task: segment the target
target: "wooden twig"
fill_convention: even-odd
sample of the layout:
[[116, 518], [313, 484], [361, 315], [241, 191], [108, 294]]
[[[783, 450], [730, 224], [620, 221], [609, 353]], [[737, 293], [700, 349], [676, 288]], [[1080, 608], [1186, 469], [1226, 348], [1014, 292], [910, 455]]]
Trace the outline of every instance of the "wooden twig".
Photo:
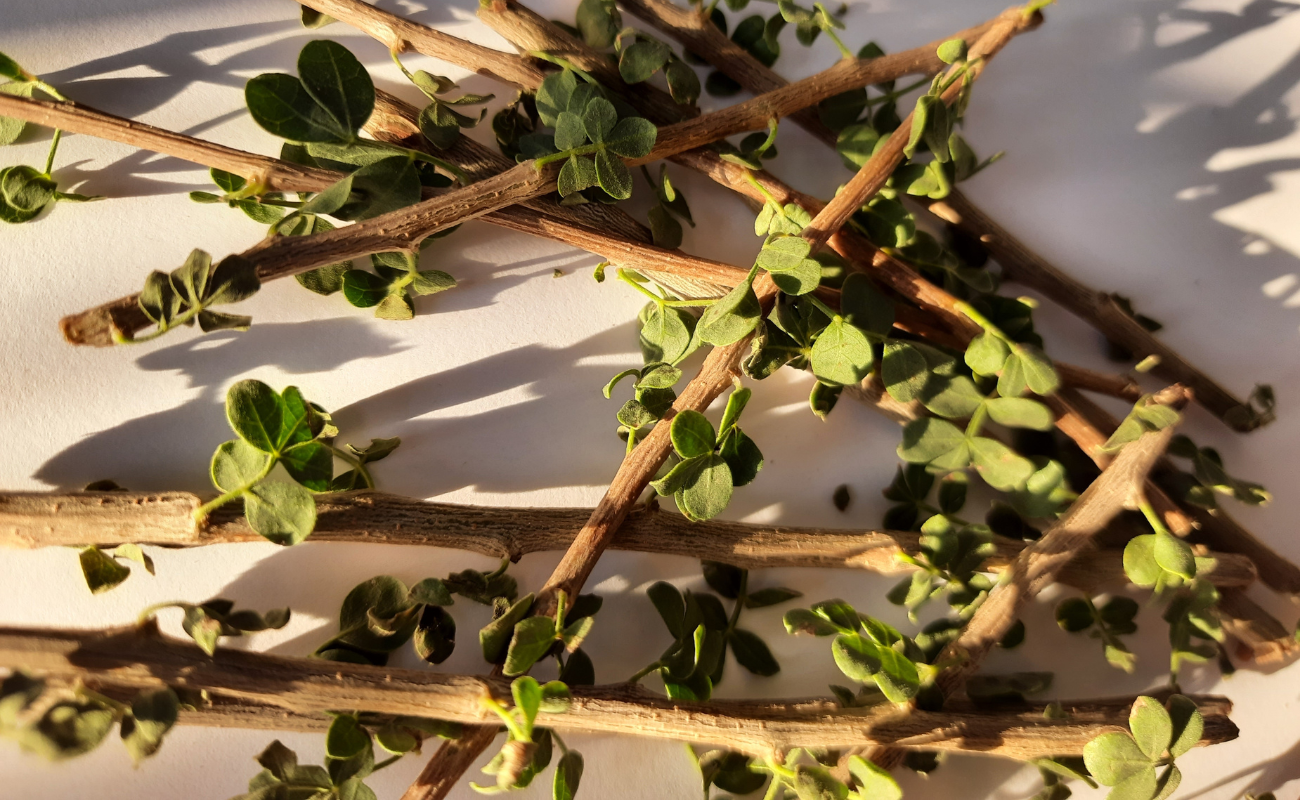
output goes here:
[[360, 29], [383, 43], [393, 53], [413, 51], [463, 67], [481, 75], [516, 86], [539, 83], [545, 75], [536, 66], [516, 56], [469, 42], [357, 0], [301, 0], [301, 4]]
[[[946, 647], [939, 659], [957, 662], [938, 676], [937, 683], [946, 696], [951, 696], [979, 669], [985, 656], [1006, 635], [1026, 604], [1044, 588], [1053, 582], [1064, 566], [1093, 545], [1093, 537], [1125, 509], [1135, 509], [1141, 498], [1147, 474], [1164, 452], [1173, 436], [1174, 426], [1147, 433], [1124, 447], [1119, 455], [1085, 491], [1063, 516], [1046, 531], [1042, 537], [1025, 548], [1010, 567], [1009, 576], [1000, 581], [964, 628], [958, 638]], [[1190, 399], [1183, 387], [1175, 386], [1158, 395], [1160, 401], [1179, 408]]]
[[1138, 360], [1154, 355], [1159, 359], [1151, 372], [1165, 379], [1182, 383], [1192, 389], [1198, 403], [1237, 430], [1248, 432], [1260, 424], [1256, 415], [1240, 413], [1247, 405], [1147, 330], [1120, 305], [1113, 294], [1094, 290], [1056, 267], [1031, 249], [977, 207], [962, 192], [954, 191], [948, 197], [927, 204], [930, 211], [983, 243], [1000, 265], [1005, 278], [1040, 292], [1090, 324], [1110, 340], [1130, 351]]
[[[1064, 704], [1068, 719], [1046, 719], [1040, 706], [938, 713], [902, 710], [892, 705], [844, 709], [827, 700], [746, 701], [718, 700], [707, 703], [675, 701], [626, 684], [573, 689], [573, 699], [567, 712], [546, 715], [545, 725], [558, 731], [632, 735], [717, 744], [762, 757], [794, 747], [834, 748], [872, 744], [964, 751], [1020, 759], [1057, 755], [1079, 755], [1087, 742], [1106, 731], [1124, 730], [1131, 698]], [[146, 627], [97, 632], [62, 630], [0, 628], [0, 667], [29, 669], [62, 680], [89, 679], [124, 688], [156, 688], [161, 684], [206, 690], [216, 696], [289, 711], [286, 721], [341, 708], [377, 714], [414, 715], [474, 725], [494, 718], [481, 702], [485, 695], [509, 698], [508, 680], [276, 656], [221, 648], [211, 658], [191, 643], [159, 636]], [[1235, 739], [1237, 728], [1227, 717], [1232, 705], [1224, 698], [1196, 697], [1206, 722], [1202, 745]]]
[[[317, 498], [317, 524], [310, 541], [425, 546], [463, 550], [515, 561], [531, 553], [566, 550], [592, 512], [590, 508], [493, 508], [429, 502], [378, 492], [347, 492]], [[187, 493], [82, 492], [77, 493], [0, 493], [0, 547], [113, 546], [126, 543], [179, 547], [264, 541], [233, 508], [218, 509], [203, 527], [195, 527], [192, 513], [210, 497]], [[885, 574], [912, 571], [898, 556], [920, 554], [920, 534], [908, 531], [861, 531], [757, 525], [713, 520], [694, 524], [678, 514], [641, 507], [632, 510], [608, 546], [613, 549], [719, 561], [747, 569], [787, 567], [860, 569]], [[1083, 552], [1059, 577], [1060, 582], [1088, 591], [1126, 583], [1119, 550]], [[1247, 586], [1255, 580], [1255, 567], [1245, 556], [1210, 552], [1217, 565], [1204, 576], [1221, 588]], [[1026, 546], [1024, 542], [997, 538], [997, 552], [984, 563], [993, 572], [1004, 570]]]
[[1226, 633], [1236, 639], [1239, 646], [1237, 654], [1239, 658], [1261, 664], [1279, 664], [1297, 652], [1297, 643], [1292, 631], [1287, 630], [1278, 620], [1249, 598], [1243, 588], [1225, 588], [1220, 590], [1220, 598], [1217, 608]]

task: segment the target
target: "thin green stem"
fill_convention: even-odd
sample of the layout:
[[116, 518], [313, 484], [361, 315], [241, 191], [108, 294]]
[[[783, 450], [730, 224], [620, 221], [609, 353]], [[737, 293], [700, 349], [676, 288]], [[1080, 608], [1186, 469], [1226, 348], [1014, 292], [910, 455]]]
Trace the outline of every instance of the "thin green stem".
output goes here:
[[981, 403], [972, 415], [966, 429], [966, 436], [969, 438], [978, 434], [988, 415], [987, 407], [987, 403]]
[[1156, 533], [1163, 533], [1170, 534], [1170, 532], [1159, 515], [1149, 501], [1144, 496], [1138, 506]]
[[371, 476], [363, 461], [349, 453], [328, 443], [322, 442], [332, 453], [336, 457], [346, 462], [354, 468], [362, 478], [368, 489], [374, 489], [375, 485]]
[[842, 319], [842, 315], [838, 312], [831, 308], [813, 294], [805, 295], [814, 306], [832, 320], [838, 318]]
[[878, 103], [885, 102], [898, 99], [909, 93], [925, 86], [930, 83], [930, 78], [925, 78], [908, 86], [894, 90], [876, 97], [868, 97], [866, 106], [871, 107]]
[[169, 324], [165, 325], [160, 324], [156, 330], [142, 336], [135, 336], [127, 338], [114, 328], [113, 337], [116, 344], [130, 344], [146, 342], [161, 336], [178, 326], [183, 324], [196, 317], [199, 312], [204, 309], [201, 307], [192, 307], [172, 320]]
[[98, 702], [108, 706], [118, 714], [125, 714], [131, 711], [130, 705], [106, 696], [88, 688], [83, 685], [78, 685], [74, 690], [75, 694], [80, 697]]
[[747, 597], [748, 570], [742, 570], [740, 586], [733, 610], [729, 620], [726, 633], [729, 635], [734, 631], [738, 623], [739, 618]]
[[630, 684], [637, 684], [641, 679], [664, 666], [662, 658], [645, 667], [633, 674], [626, 682]]
[[562, 739], [554, 729], [552, 729], [551, 734], [552, 738], [559, 747], [563, 756], [566, 756], [569, 752], [569, 750]]
[[599, 86], [599, 82], [590, 74], [564, 58], [550, 54], [544, 51], [533, 50], [525, 52], [528, 56], [554, 64], [564, 69], [571, 70], [588, 83]]
[[844, 59], [856, 59], [855, 54], [849, 49], [835, 32], [830, 27], [823, 28], [824, 32], [828, 35], [840, 51]]
[[165, 608], [175, 607], [180, 608], [186, 608], [192, 605], [181, 601], [166, 601], [153, 604], [141, 611], [137, 618], [137, 624], [142, 625], [154, 616], [156, 612]]
[[62, 135], [62, 130], [56, 128], [53, 133], [51, 145], [49, 150], [43, 172], [47, 175], [51, 174], [55, 157]]
[[784, 216], [784, 209], [776, 197], [754, 178], [752, 170], [746, 170], [746, 180], [764, 196], [767, 202], [772, 204], [779, 209]]
[[574, 149], [541, 157], [534, 160], [534, 167], [539, 170], [545, 165], [569, 158], [569, 157], [593, 154], [605, 149], [605, 145], [600, 143], [591, 143], [593, 144], [584, 145]]
[[654, 293], [629, 276], [627, 270], [622, 269], [618, 269], [616, 273], [617, 277], [621, 280], [634, 288], [639, 292], [658, 304], [663, 305], [669, 302], [666, 298]]
[[375, 772], [401, 760], [404, 754], [397, 754], [378, 762], [372, 767], [371, 772]]

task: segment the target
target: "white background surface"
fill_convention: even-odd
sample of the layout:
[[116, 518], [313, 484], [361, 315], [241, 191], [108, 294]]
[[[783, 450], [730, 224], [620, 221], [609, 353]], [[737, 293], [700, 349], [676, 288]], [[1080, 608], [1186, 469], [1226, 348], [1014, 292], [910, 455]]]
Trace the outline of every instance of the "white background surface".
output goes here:
[[[633, 319], [641, 301], [629, 289], [589, 278], [597, 258], [476, 222], [430, 249], [424, 266], [446, 269], [462, 282], [455, 291], [418, 301], [415, 321], [389, 324], [280, 280], [239, 309], [256, 320], [249, 333], [200, 336], [184, 330], [152, 344], [103, 350], [74, 349], [60, 340], [57, 318], [137, 289], [149, 269], [173, 269], [194, 246], [220, 256], [254, 244], [262, 229], [235, 212], [189, 203], [183, 192], [208, 187], [204, 171], [122, 146], [69, 135], [57, 160], [60, 183], [111, 198], [90, 206], [60, 206], [44, 220], [0, 231], [2, 486], [12, 489], [73, 488], [106, 476], [136, 490], [205, 489], [210, 452], [229, 435], [220, 407], [226, 388], [240, 378], [295, 385], [336, 414], [346, 442], [401, 435], [402, 449], [374, 469], [382, 488], [408, 495], [479, 504], [591, 505], [621, 459], [613, 412], [598, 389], [615, 371], [639, 363]], [[1123, 292], [1167, 326], [1161, 335], [1236, 392], [1272, 382], [1280, 398], [1280, 421], [1253, 436], [1235, 436], [1197, 409], [1189, 415], [1188, 433], [1220, 450], [1238, 474], [1263, 481], [1278, 497], [1268, 509], [1231, 511], [1292, 560], [1300, 557], [1292, 523], [1300, 509], [1296, 466], [1300, 260], [1300, 6], [1277, 0], [1069, 0], [1049, 10], [1045, 27], [1010, 44], [978, 86], [965, 130], [980, 152], [1008, 149], [1007, 158], [966, 187], [994, 216], [1055, 262], [1095, 286]], [[363, 58], [381, 86], [415, 99], [379, 46], [343, 25], [305, 33], [290, 2], [143, 0], [4, 2], [0, 48], [74, 98], [113, 113], [266, 154], [279, 148], [242, 113], [242, 82], [261, 71], [289, 71], [303, 42], [323, 35], [344, 42]], [[289, 628], [232, 645], [304, 656], [332, 632], [340, 599], [356, 582], [387, 572], [410, 582], [490, 560], [453, 551], [308, 543], [290, 550], [251, 544], [154, 553], [158, 577], [138, 573], [109, 595], [90, 597], [71, 550], [0, 553], [0, 623], [97, 627], [128, 622], [149, 602], [225, 596], [251, 608], [293, 607]], [[846, 400], [824, 424], [806, 411], [807, 377], [783, 373], [758, 387], [744, 421], [768, 457], [758, 483], [736, 493], [728, 518], [861, 528], [878, 525], [899, 434], [894, 426]], [[227, 797], [242, 792], [269, 733], [189, 729], [173, 731], [161, 753], [136, 771], [115, 741], [74, 762], [54, 766], [0, 747], [0, 798]], [[1181, 797], [1231, 798], [1250, 788], [1294, 800], [1300, 792], [1300, 674], [1293, 666], [1268, 676], [1246, 670], [1223, 682], [1213, 670], [1189, 673], [1185, 688], [1231, 695], [1242, 738], [1186, 759]], [[618, 680], [656, 658], [668, 640], [642, 592], [656, 578], [700, 585], [694, 561], [615, 553], [604, 557], [591, 583], [607, 600], [591, 642], [600, 681]], [[1045, 601], [1029, 615], [1027, 646], [992, 657], [989, 670], [1056, 669], [1058, 697], [1132, 693], [1161, 683], [1168, 652], [1157, 614], [1144, 611], [1139, 672], [1129, 677], [1106, 666], [1094, 641], [1058, 631]], [[695, 777], [679, 744], [573, 736], [587, 758], [583, 797], [698, 798]], [[882, 0], [853, 6], [845, 39], [854, 47], [871, 38], [896, 51], [994, 15], [1006, 0]], [[753, 679], [730, 664], [721, 696], [780, 696], [815, 690], [837, 677], [825, 644], [784, 635], [780, 608], [746, 613], [746, 625], [764, 635], [785, 669], [773, 679]], [[748, 266], [758, 246], [739, 200], [676, 169], [701, 225], [685, 237], [688, 251]], [[903, 777], [909, 797], [1020, 798], [1037, 790], [1036, 771], [1003, 761], [952, 757], [932, 778]], [[892, 580], [854, 573], [781, 570], [753, 577], [755, 585], [791, 584], [811, 602], [839, 595], [888, 620], [906, 622], [882, 597]], [[827, 196], [848, 174], [793, 125], [786, 125], [774, 171], [798, 188]], [[1036, 315], [1051, 355], [1105, 368], [1097, 334], [1048, 306]], [[504, 48], [472, 15], [472, 2], [381, 4], [458, 35]], [[473, 638], [487, 611], [463, 601], [454, 608], [461, 637], [447, 671], [484, 671]], [[834, 62], [828, 41], [807, 52], [788, 33], [782, 73], [799, 78]], [[382, 798], [397, 797], [424, 762], [410, 757], [370, 781]], [[559, 556], [528, 557], [514, 569], [525, 589], [539, 586]], [[46, 142], [7, 148], [1, 162], [43, 164]], [[282, 735], [307, 763], [322, 758], [321, 736]], [[829, 502], [837, 484], [849, 483], [856, 501], [843, 516]], [[1261, 590], [1253, 594], [1291, 625], [1296, 613]], [[572, 18], [568, 2], [536, 4], [547, 16]], [[456, 69], [413, 56], [408, 64], [459, 77]], [[511, 94], [472, 76], [465, 88]], [[523, 797], [548, 797], [549, 775]], [[638, 182], [638, 214], [648, 193]]]

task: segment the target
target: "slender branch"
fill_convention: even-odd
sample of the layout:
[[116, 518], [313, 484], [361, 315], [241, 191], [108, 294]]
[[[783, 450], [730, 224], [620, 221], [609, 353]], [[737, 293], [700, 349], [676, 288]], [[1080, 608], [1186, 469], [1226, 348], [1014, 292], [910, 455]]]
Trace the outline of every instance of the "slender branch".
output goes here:
[[357, 0], [300, 0], [301, 4], [362, 30], [387, 46], [390, 51], [397, 53], [413, 51], [472, 70], [478, 74], [517, 86], [540, 83], [544, 75], [536, 66], [514, 55], [468, 42]]
[[1125, 400], [1131, 403], [1136, 402], [1144, 393], [1142, 388], [1131, 376], [1109, 373], [1105, 373], [1057, 361], [1054, 364], [1062, 384], [1078, 389], [1090, 391]]
[[[1130, 699], [1063, 704], [1070, 716], [1063, 720], [1046, 719], [1041, 708], [973, 709], [941, 713], [901, 710], [891, 705], [844, 709], [829, 700], [717, 701], [702, 703], [673, 700], [624, 684], [574, 689], [569, 710], [546, 716], [545, 725], [564, 732], [607, 733], [721, 744], [747, 753], [765, 755], [798, 746], [828, 748], [876, 744], [964, 751], [1021, 759], [1055, 755], [1079, 755], [1087, 742], [1104, 732], [1125, 729]], [[28, 669], [64, 680], [83, 678], [123, 688], [157, 688], [161, 683], [206, 690], [219, 697], [289, 711], [285, 721], [341, 708], [376, 714], [413, 715], [480, 725], [492, 718], [481, 702], [485, 695], [508, 698], [510, 681], [268, 655], [222, 648], [210, 658], [194, 645], [133, 628], [99, 632], [0, 628], [0, 667]], [[1232, 707], [1225, 698], [1197, 697], [1206, 722], [1202, 745], [1232, 740], [1238, 732], [1226, 715]]]
[[[939, 659], [959, 662], [942, 672], [936, 681], [946, 696], [951, 696], [979, 669], [985, 656], [1007, 633], [1029, 601], [1055, 580], [1064, 566], [1093, 545], [1093, 537], [1125, 509], [1136, 507], [1148, 474], [1173, 437], [1174, 426], [1147, 433], [1124, 447], [1119, 455], [1085, 491], [1066, 513], [1037, 540], [1025, 548], [1010, 567], [1009, 575], [999, 582], [956, 639], [945, 648]], [[1185, 389], [1174, 385], [1157, 396], [1162, 402], [1179, 408], [1190, 399]]]
[[122, 143], [243, 176], [251, 182], [266, 186], [268, 191], [318, 191], [337, 181], [340, 176], [333, 171], [302, 166], [282, 160], [252, 154], [141, 123], [116, 117], [72, 102], [57, 102], [0, 94], [0, 116], [18, 119], [35, 124]]
[[1243, 588], [1226, 588], [1220, 590], [1220, 598], [1217, 607], [1226, 633], [1236, 639], [1239, 645], [1238, 656], [1244, 660], [1267, 664], [1278, 664], [1296, 653], [1298, 648], [1294, 635], [1275, 618], [1247, 596]]
[[[547, 508], [491, 508], [428, 502], [377, 492], [351, 492], [317, 497], [317, 524], [310, 541], [425, 546], [464, 550], [515, 561], [531, 553], [565, 550], [593, 511], [589, 509]], [[226, 507], [215, 512], [206, 526], [195, 527], [192, 514], [207, 497], [183, 492], [153, 493], [110, 492], [70, 493], [0, 493], [0, 547], [111, 546], [127, 543], [177, 547], [264, 541], [235, 510]], [[713, 520], [696, 524], [677, 514], [639, 507], [631, 511], [608, 546], [613, 549], [719, 561], [747, 569], [786, 567], [862, 569], [887, 575], [912, 571], [898, 556], [920, 554], [920, 533], [905, 531], [863, 531], [754, 525]], [[1082, 553], [1057, 580], [1085, 591], [1127, 583], [1119, 550]], [[1217, 563], [1205, 576], [1218, 587], [1244, 587], [1255, 581], [1255, 566], [1244, 556], [1206, 551]], [[1004, 570], [1026, 546], [1024, 542], [997, 538], [997, 552], [984, 563], [993, 572]]]
[[946, 199], [930, 202], [928, 207], [931, 212], [977, 239], [986, 246], [1002, 268], [1004, 277], [1042, 293], [1090, 324], [1110, 340], [1132, 352], [1137, 360], [1155, 355], [1159, 360], [1151, 372], [1165, 379], [1182, 383], [1192, 389], [1199, 404], [1241, 432], [1258, 427], [1258, 419], [1252, 414], [1240, 414], [1247, 405], [1210, 377], [1191, 364], [1171, 347], [1162, 342], [1123, 309], [1113, 294], [1094, 290], [1057, 268], [1010, 233], [976, 206], [963, 194], [954, 190]]

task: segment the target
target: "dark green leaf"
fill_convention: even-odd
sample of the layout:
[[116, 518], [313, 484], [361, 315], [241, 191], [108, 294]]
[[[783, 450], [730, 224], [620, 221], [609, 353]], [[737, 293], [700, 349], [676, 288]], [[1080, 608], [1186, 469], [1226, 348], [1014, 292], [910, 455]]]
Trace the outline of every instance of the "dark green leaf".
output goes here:
[[814, 375], [823, 383], [839, 385], [850, 385], [858, 383], [871, 371], [874, 361], [870, 340], [863, 332], [840, 317], [835, 317], [818, 337], [811, 350], [811, 364]]
[[495, 618], [479, 632], [479, 638], [485, 661], [496, 664], [503, 656], [512, 637], [516, 623], [523, 619], [533, 604], [534, 595], [530, 593], [508, 607], [504, 614]]
[[584, 765], [583, 757], [579, 752], [571, 750], [565, 753], [557, 765], [553, 781], [552, 796], [554, 800], [573, 800], [577, 792], [583, 771]]
[[520, 675], [532, 667], [550, 648], [556, 640], [555, 620], [545, 617], [531, 617], [518, 622], [514, 629], [504, 664], [504, 673], [508, 676]]
[[642, 40], [634, 43], [622, 51], [619, 58], [619, 71], [624, 82], [628, 84], [640, 83], [647, 80], [656, 72], [663, 68], [671, 56], [671, 50], [661, 42], [653, 40]]
[[131, 570], [94, 546], [89, 546], [80, 551], [79, 558], [81, 567], [87, 586], [94, 595], [113, 589], [128, 578]]
[[744, 629], [736, 628], [731, 633], [728, 640], [731, 646], [732, 652], [739, 664], [751, 673], [765, 677], [774, 675], [781, 669], [764, 641], [757, 635]]
[[695, 521], [701, 521], [713, 518], [723, 511], [729, 503], [733, 490], [734, 482], [728, 463], [720, 456], [713, 454], [701, 457], [702, 464], [700, 469], [688, 479], [685, 485], [676, 492], [674, 498], [683, 514]]

